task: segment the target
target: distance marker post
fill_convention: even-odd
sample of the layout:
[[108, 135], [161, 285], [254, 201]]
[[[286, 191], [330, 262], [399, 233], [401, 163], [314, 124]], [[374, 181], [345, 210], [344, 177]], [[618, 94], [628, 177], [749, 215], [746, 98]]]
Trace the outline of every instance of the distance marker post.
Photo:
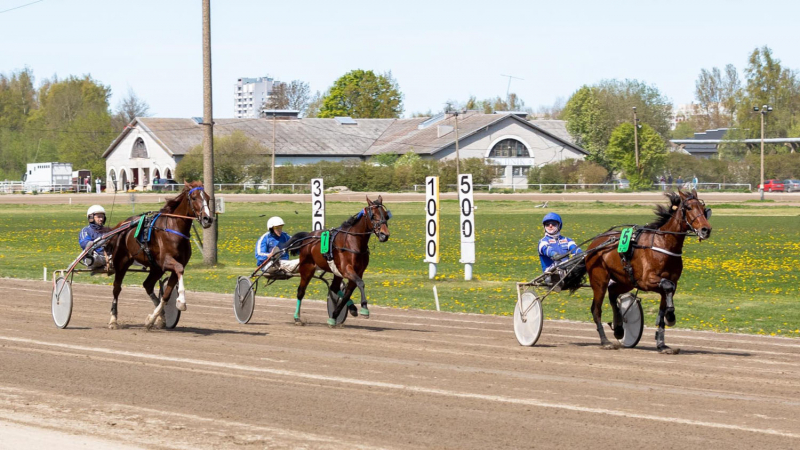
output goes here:
[[426, 198], [425, 209], [426, 213], [425, 232], [426, 237], [425, 246], [425, 257], [424, 261], [429, 263], [429, 278], [434, 279], [436, 275], [437, 265], [440, 259], [439, 248], [439, 177], [431, 176], [426, 178], [425, 186], [426, 192]]
[[475, 262], [475, 229], [473, 187], [471, 174], [459, 174], [458, 192], [460, 211], [461, 256], [460, 262], [465, 265], [464, 270], [465, 281], [472, 280], [472, 266]]
[[324, 183], [323, 178], [315, 178], [311, 180], [312, 215], [312, 231], [323, 230], [325, 227], [325, 206]]

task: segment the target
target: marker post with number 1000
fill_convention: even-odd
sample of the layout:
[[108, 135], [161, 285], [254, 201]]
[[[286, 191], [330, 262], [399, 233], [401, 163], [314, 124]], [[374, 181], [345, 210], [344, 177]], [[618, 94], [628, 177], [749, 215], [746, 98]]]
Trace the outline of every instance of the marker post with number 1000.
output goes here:
[[429, 278], [434, 279], [436, 275], [437, 265], [440, 259], [439, 250], [439, 177], [430, 176], [426, 178], [425, 186], [426, 196], [425, 209], [426, 213], [425, 224], [425, 257], [424, 261], [429, 263]]

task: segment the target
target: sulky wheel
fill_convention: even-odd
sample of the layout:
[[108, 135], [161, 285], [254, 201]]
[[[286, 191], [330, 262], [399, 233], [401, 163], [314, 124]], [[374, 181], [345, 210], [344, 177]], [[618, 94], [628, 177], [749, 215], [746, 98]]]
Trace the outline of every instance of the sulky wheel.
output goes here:
[[53, 319], [57, 327], [63, 329], [68, 325], [71, 317], [73, 304], [72, 299], [71, 283], [63, 277], [58, 277], [55, 282], [52, 294], [52, 301], [51, 306]]
[[618, 298], [620, 312], [623, 318], [623, 325], [624, 335], [620, 342], [625, 348], [633, 348], [638, 344], [643, 332], [643, 311], [640, 300], [636, 297], [632, 295], [623, 295]]
[[516, 337], [520, 345], [527, 346], [534, 346], [540, 336], [543, 324], [543, 314], [541, 302], [532, 292], [526, 292], [521, 295], [515, 306], [514, 315], [514, 329]]
[[252, 316], [254, 309], [254, 305], [255, 289], [249, 278], [239, 275], [233, 297], [233, 307], [235, 316], [238, 322], [244, 324], [248, 323]]

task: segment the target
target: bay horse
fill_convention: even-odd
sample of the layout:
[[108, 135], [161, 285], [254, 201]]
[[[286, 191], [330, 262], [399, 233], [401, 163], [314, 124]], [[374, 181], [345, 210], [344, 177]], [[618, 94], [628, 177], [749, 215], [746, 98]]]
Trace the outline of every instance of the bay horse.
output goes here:
[[[134, 261], [149, 269], [149, 273], [142, 285], [153, 302], [155, 309], [153, 313], [147, 317], [145, 324], [149, 330], [159, 318], [159, 326], [163, 323], [164, 307], [177, 283], [178, 293], [175, 306], [182, 311], [186, 311], [185, 293], [183, 277], [185, 267], [191, 257], [192, 251], [189, 233], [193, 220], [198, 220], [204, 229], [212, 225], [214, 218], [209, 206], [210, 197], [204, 190], [202, 182], [196, 181], [191, 183], [184, 182], [184, 189], [175, 197], [167, 200], [165, 206], [160, 209], [150, 228], [140, 230], [151, 235], [148, 242], [140, 244], [135, 236], [136, 227], [130, 225], [139, 220], [144, 220], [144, 216], [132, 216], [117, 226], [128, 225], [129, 229], [114, 237], [112, 244], [112, 259], [115, 275], [109, 328], [117, 329], [117, 312], [118, 298], [126, 272]], [[160, 300], [154, 293], [154, 288], [157, 282], [166, 271], [172, 272]]]
[[636, 242], [631, 243], [633, 249], [630, 261], [631, 272], [626, 271], [616, 245], [607, 245], [609, 239], [619, 238], [621, 231], [609, 231], [593, 239], [586, 252], [585, 261], [593, 293], [591, 312], [601, 340], [601, 347], [614, 350], [620, 346], [616, 343], [612, 344], [606, 337], [601, 321], [602, 302], [607, 290], [613, 313], [612, 328], [616, 339], [621, 339], [624, 334], [621, 314], [616, 300], [619, 296], [634, 289], [660, 293], [661, 301], [656, 321], [657, 330], [655, 337], [658, 352], [677, 355], [679, 349], [672, 349], [665, 344], [665, 324], [672, 327], [676, 322], [673, 299], [683, 267], [682, 250], [686, 236], [696, 235], [701, 241], [710, 237], [712, 228], [708, 220], [711, 212], [698, 197], [696, 190], [685, 192], [680, 190], [676, 193], [670, 192], [665, 194], [670, 202], [668, 206], [658, 205], [655, 210], [656, 220], [640, 229]]
[[[321, 236], [323, 230], [296, 233], [285, 245], [292, 255], [299, 255], [299, 273], [301, 278], [297, 291], [297, 303], [294, 318], [296, 324], [303, 325], [300, 315], [301, 303], [306, 291], [306, 287], [318, 269], [335, 274], [330, 289], [335, 293], [340, 289], [341, 283], [346, 277], [348, 283], [341, 300], [328, 320], [328, 324], [332, 326], [336, 323], [335, 319], [346, 304], [351, 315], [356, 316], [360, 313], [364, 318], [369, 318], [368, 302], [364, 289], [363, 275], [369, 263], [370, 254], [368, 245], [371, 235], [375, 234], [380, 242], [386, 242], [391, 235], [387, 223], [392, 214], [384, 207], [381, 195], [373, 202], [366, 196], [368, 205], [358, 213], [345, 221], [337, 228], [331, 231], [330, 245], [333, 252], [334, 269], [321, 253]], [[350, 298], [356, 287], [361, 291], [361, 309], [357, 310], [350, 302]]]

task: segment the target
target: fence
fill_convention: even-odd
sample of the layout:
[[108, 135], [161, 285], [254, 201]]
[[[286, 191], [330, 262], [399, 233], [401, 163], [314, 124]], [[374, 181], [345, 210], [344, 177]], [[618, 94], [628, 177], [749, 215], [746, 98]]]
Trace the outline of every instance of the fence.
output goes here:
[[6, 181], [0, 181], [0, 193], [7, 194], [34, 193], [55, 193], [94, 192], [95, 185], [91, 185], [55, 184], [27, 184], [22, 181]]
[[[499, 190], [516, 192], [517, 191], [538, 191], [542, 192], [555, 191], [571, 191], [575, 192], [584, 191], [598, 191], [613, 192], [618, 191], [631, 192], [629, 184], [612, 183], [604, 184], [571, 184], [567, 183], [547, 184], [522, 184], [500, 183], [493, 183], [488, 185], [484, 184], [482, 185], [476, 184], [473, 186], [476, 191], [483, 190], [490, 192]], [[751, 183], [697, 183], [697, 189], [707, 191], [741, 190], [752, 191]], [[654, 184], [649, 187], [640, 191], [653, 191], [671, 189], [679, 187], [675, 185], [666, 185]], [[424, 190], [425, 185], [414, 185], [414, 191]], [[680, 187], [687, 188], [692, 188], [691, 183], [686, 183]], [[445, 185], [455, 190], [457, 185], [453, 184]]]

